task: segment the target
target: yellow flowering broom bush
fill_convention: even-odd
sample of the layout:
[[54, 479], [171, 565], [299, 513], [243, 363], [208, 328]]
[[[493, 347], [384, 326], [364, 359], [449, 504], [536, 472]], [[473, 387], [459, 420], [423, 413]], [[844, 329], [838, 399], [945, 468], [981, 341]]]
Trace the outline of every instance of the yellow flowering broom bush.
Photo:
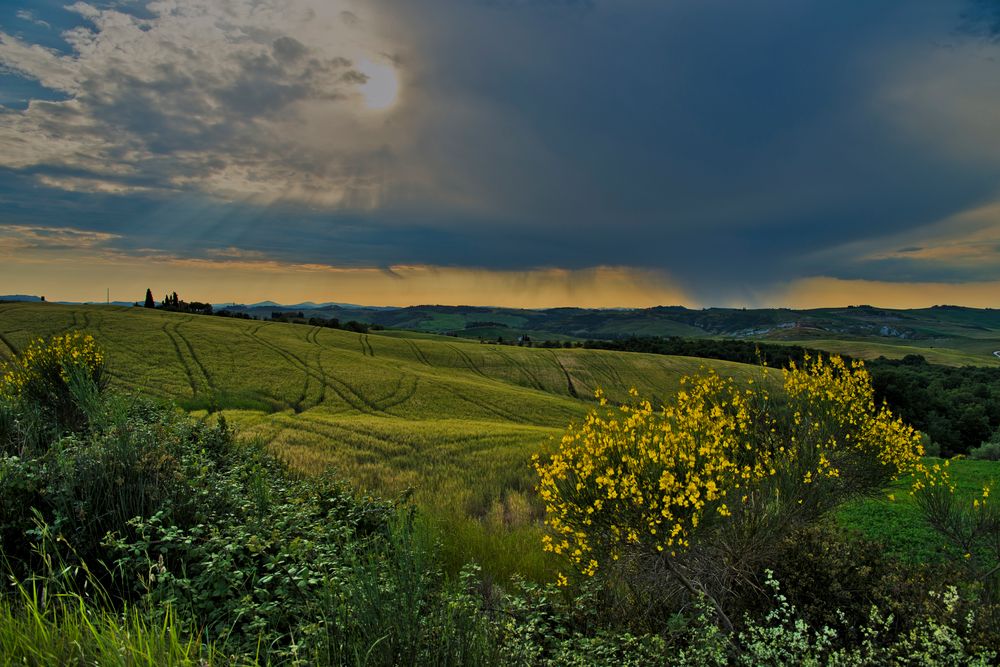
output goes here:
[[633, 392], [634, 402], [611, 409], [598, 391], [601, 407], [590, 412], [580, 426], [568, 428], [557, 451], [547, 460], [535, 459], [539, 493], [546, 510], [545, 549], [564, 556], [579, 574], [590, 577], [603, 570], [626, 578], [629, 590], [657, 590], [656, 598], [707, 594], [727, 624], [721, 605], [747, 587], [756, 587], [755, 575], [783, 538], [851, 497], [877, 494], [889, 481], [920, 467], [920, 434], [875, 403], [870, 378], [861, 361], [848, 365], [835, 356], [810, 358], [783, 371], [783, 388], [772, 371], [765, 368], [761, 377], [740, 382], [711, 373], [682, 379], [682, 389], [672, 402], [657, 409]]
[[80, 418], [77, 396], [81, 390], [102, 390], [107, 384], [105, 356], [92, 336], [76, 332], [71, 332], [63, 335], [56, 335], [44, 340], [40, 339], [33, 342], [5, 368], [0, 381], [0, 399], [30, 403], [46, 411], [52, 411], [59, 424], [69, 427]]

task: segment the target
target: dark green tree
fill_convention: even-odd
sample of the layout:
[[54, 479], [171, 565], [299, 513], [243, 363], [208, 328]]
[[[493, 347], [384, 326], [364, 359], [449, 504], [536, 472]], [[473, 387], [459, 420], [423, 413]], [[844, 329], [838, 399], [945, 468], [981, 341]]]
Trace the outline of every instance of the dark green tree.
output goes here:
[[147, 288], [145, 299], [144, 307], [149, 308], [155, 308], [155, 303], [150, 289]]

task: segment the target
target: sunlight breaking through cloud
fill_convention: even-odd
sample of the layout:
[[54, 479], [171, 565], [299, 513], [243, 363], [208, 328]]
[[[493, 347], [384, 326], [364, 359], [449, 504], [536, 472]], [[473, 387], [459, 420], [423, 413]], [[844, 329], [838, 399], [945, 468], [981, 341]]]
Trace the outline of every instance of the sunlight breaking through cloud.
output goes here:
[[[379, 120], [369, 118], [371, 108], [386, 112], [399, 94], [395, 67], [379, 55], [394, 48], [378, 36], [374, 18], [354, 0], [271, 2], [190, 0], [168, 0], [147, 5], [148, 17], [78, 2], [69, 8], [88, 22], [63, 33], [71, 52], [64, 53], [0, 32], [0, 66], [69, 97], [64, 101], [32, 101], [26, 110], [0, 109], [0, 167], [38, 170], [43, 184], [76, 192], [121, 193], [154, 188], [199, 190], [222, 198], [266, 202], [284, 199], [328, 206], [372, 207], [380, 200], [380, 154], [388, 140]], [[46, 171], [83, 171], [87, 175], [68, 177]]]

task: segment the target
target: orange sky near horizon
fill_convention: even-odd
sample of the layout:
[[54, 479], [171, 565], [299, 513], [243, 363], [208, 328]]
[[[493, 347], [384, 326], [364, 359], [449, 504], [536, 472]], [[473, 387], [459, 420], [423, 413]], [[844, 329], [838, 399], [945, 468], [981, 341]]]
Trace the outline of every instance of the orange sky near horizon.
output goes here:
[[401, 306], [425, 304], [524, 307], [640, 308], [664, 305], [739, 307], [775, 307], [808, 308], [843, 306], [862, 303], [891, 308], [916, 308], [947, 304], [975, 307], [1000, 307], [1000, 282], [938, 283], [897, 283], [817, 277], [801, 279], [773, 289], [749, 293], [743, 301], [701, 303], [661, 272], [623, 267], [602, 266], [584, 269], [541, 268], [527, 271], [506, 271], [421, 265], [368, 268], [337, 267], [314, 264], [296, 264], [257, 259], [205, 260], [162, 257], [94, 256], [87, 259], [50, 253], [39, 256], [30, 253], [7, 255], [0, 267], [0, 294], [44, 295], [50, 301], [104, 301], [108, 288], [112, 301], [141, 301], [148, 286], [158, 300], [165, 292], [176, 291], [187, 300], [246, 303], [269, 300], [286, 304], [332, 301], [377, 306]]

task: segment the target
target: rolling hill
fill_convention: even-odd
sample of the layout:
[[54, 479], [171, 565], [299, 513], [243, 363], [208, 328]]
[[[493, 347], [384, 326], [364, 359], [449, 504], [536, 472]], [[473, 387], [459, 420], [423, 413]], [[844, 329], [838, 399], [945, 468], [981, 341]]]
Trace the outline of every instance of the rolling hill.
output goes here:
[[664, 336], [730, 338], [797, 343], [864, 358], [899, 357], [915, 353], [924, 355], [930, 362], [951, 365], [1000, 365], [994, 351], [1000, 350], [1000, 310], [942, 306], [922, 309], [900, 310], [860, 306], [803, 310], [711, 308], [698, 310], [675, 306], [640, 309], [602, 309], [558, 308], [542, 310], [461, 306], [416, 306], [401, 308], [379, 308], [325, 304], [311, 308], [298, 306], [231, 306], [226, 309], [266, 320], [274, 312], [300, 311], [305, 318], [352, 320], [383, 326], [480, 340], [513, 340], [526, 335], [537, 341], [558, 341], [596, 339], [618, 339], [630, 336]]
[[[710, 367], [730, 376], [756, 372], [754, 367], [710, 360], [580, 349], [536, 349], [482, 344], [456, 338], [397, 332], [362, 334], [302, 325], [181, 314], [141, 308], [23, 303], [0, 304], [0, 358], [9, 358], [35, 338], [75, 330], [91, 333], [109, 353], [112, 384], [176, 403], [196, 415], [222, 414], [246, 435], [266, 438], [291, 464], [308, 473], [332, 467], [354, 483], [379, 494], [397, 494], [413, 488], [415, 500], [446, 522], [445, 533], [484, 561], [522, 551], [525, 558], [537, 559], [537, 506], [532, 492], [534, 477], [529, 465], [531, 455], [549, 447], [571, 421], [580, 419], [591, 406], [594, 388], [603, 387], [612, 400], [624, 399], [629, 386], [654, 399], [664, 399], [675, 391], [680, 377]], [[518, 560], [510, 567], [530, 572], [532, 565]], [[530, 540], [533, 548], [517, 550], [521, 540]]]

